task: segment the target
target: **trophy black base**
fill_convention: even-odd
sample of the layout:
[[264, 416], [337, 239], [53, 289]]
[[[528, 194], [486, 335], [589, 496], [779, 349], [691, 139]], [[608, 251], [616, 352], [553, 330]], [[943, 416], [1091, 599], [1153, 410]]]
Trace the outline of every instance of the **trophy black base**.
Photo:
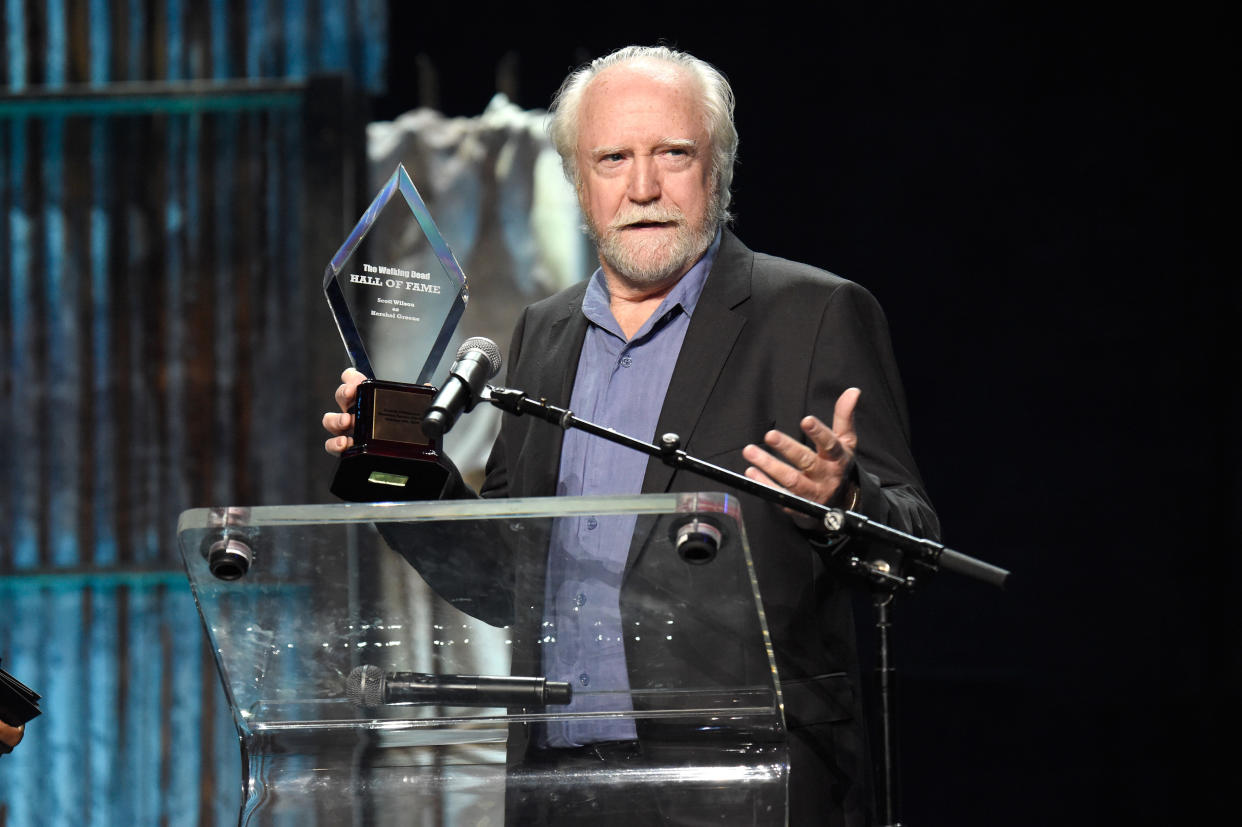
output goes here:
[[355, 409], [354, 445], [343, 453], [331, 487], [332, 494], [346, 501], [367, 502], [428, 500], [439, 498], [452, 472], [440, 452], [438, 442], [426, 438], [421, 429], [422, 419], [437, 391], [434, 387], [378, 380], [369, 380], [359, 385]]

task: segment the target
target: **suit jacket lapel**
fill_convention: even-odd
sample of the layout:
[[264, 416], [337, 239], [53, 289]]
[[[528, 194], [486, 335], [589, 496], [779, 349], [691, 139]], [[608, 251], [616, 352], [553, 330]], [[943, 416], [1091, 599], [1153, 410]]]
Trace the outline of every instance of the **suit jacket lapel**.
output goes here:
[[[581, 309], [585, 287], [570, 295], [558, 315], [548, 324], [543, 336], [537, 336], [531, 344], [543, 350], [536, 358], [538, 366], [534, 387], [520, 390], [537, 397], [546, 396], [548, 402], [560, 407], [568, 407], [571, 397], [579, 358], [587, 330], [588, 322]], [[538, 448], [526, 461], [532, 474], [538, 474], [524, 490], [556, 493], [563, 432], [551, 423], [540, 423], [537, 430]]]
[[[694, 312], [678, 357], [657, 425], [655, 439], [657, 443], [662, 434], [671, 432], [679, 435], [683, 446], [688, 443], [701, 417], [707, 399], [745, 323], [745, 317], [733, 309], [749, 298], [754, 254], [731, 233], [725, 229], [720, 249]], [[647, 467], [642, 490], [646, 492], [662, 492], [668, 490], [675, 469], [652, 457]]]

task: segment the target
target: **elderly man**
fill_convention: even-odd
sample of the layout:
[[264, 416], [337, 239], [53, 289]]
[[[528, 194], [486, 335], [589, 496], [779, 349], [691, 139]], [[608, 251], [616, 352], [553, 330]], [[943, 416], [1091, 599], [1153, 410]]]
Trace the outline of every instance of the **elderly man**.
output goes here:
[[[828, 272], [750, 251], [726, 227], [737, 136], [732, 122], [733, 92], [719, 71], [692, 56], [667, 49], [630, 47], [595, 61], [569, 76], [555, 99], [550, 132], [578, 194], [601, 266], [587, 281], [526, 309], [512, 339], [507, 384], [571, 408], [579, 416], [646, 440], [670, 430], [681, 435], [689, 453], [813, 500], [862, 511], [875, 519], [927, 537], [939, 531], [910, 452], [904, 398], [882, 311], [867, 291]], [[857, 686], [857, 659], [849, 591], [838, 574], [827, 567], [814, 524], [746, 496], [742, 506], [784, 693], [791, 752], [790, 823], [866, 824], [868, 817], [864, 738]], [[561, 432], [529, 417], [505, 419], [489, 461], [482, 496], [576, 495], [701, 490], [713, 485], [578, 431]], [[348, 447], [352, 417], [345, 412], [324, 416], [331, 453]], [[590, 537], [583, 538], [625, 561], [629, 538]], [[347, 370], [336, 398], [348, 412], [361, 375]], [[547, 734], [543, 747], [580, 744], [596, 735], [573, 732]], [[573, 564], [573, 551], [552, 544], [549, 573]], [[554, 616], [560, 596], [550, 583], [545, 614]], [[607, 732], [599, 739], [625, 738], [625, 732]]]

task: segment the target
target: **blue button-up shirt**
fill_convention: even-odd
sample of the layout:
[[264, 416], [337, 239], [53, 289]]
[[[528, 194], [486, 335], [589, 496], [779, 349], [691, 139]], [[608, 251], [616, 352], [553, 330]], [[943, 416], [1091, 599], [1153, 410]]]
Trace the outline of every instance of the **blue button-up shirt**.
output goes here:
[[[549, 679], [570, 681], [578, 692], [568, 711], [629, 710], [630, 704], [618, 595], [635, 522], [633, 515], [558, 519], [550, 548], [542, 641], [544, 673]], [[649, 442], [654, 439], [657, 422], [686, 331], [721, 241], [719, 233], [702, 258], [684, 275], [635, 335], [628, 341], [610, 310], [610, 295], [602, 269], [595, 272], [584, 296], [583, 313], [590, 322], [579, 361], [569, 408], [579, 417]], [[647, 455], [578, 430], [568, 430], [563, 439], [557, 494], [566, 496], [640, 493], [648, 462]], [[636, 733], [630, 719], [550, 724], [546, 732], [548, 746], [565, 747], [606, 740], [633, 739]]]

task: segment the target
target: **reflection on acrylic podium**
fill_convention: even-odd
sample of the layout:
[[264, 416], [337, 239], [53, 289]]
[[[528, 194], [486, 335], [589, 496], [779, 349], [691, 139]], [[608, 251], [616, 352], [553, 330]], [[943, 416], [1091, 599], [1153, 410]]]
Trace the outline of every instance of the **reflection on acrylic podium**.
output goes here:
[[[181, 552], [235, 722], [243, 756], [242, 825], [389, 825], [492, 824], [563, 820], [683, 823], [685, 816], [718, 824], [785, 824], [788, 765], [779, 689], [749, 553], [735, 500], [721, 493], [618, 497], [202, 509], [182, 513], [179, 529]], [[625, 565], [598, 558], [580, 539], [602, 527], [633, 537]]]

